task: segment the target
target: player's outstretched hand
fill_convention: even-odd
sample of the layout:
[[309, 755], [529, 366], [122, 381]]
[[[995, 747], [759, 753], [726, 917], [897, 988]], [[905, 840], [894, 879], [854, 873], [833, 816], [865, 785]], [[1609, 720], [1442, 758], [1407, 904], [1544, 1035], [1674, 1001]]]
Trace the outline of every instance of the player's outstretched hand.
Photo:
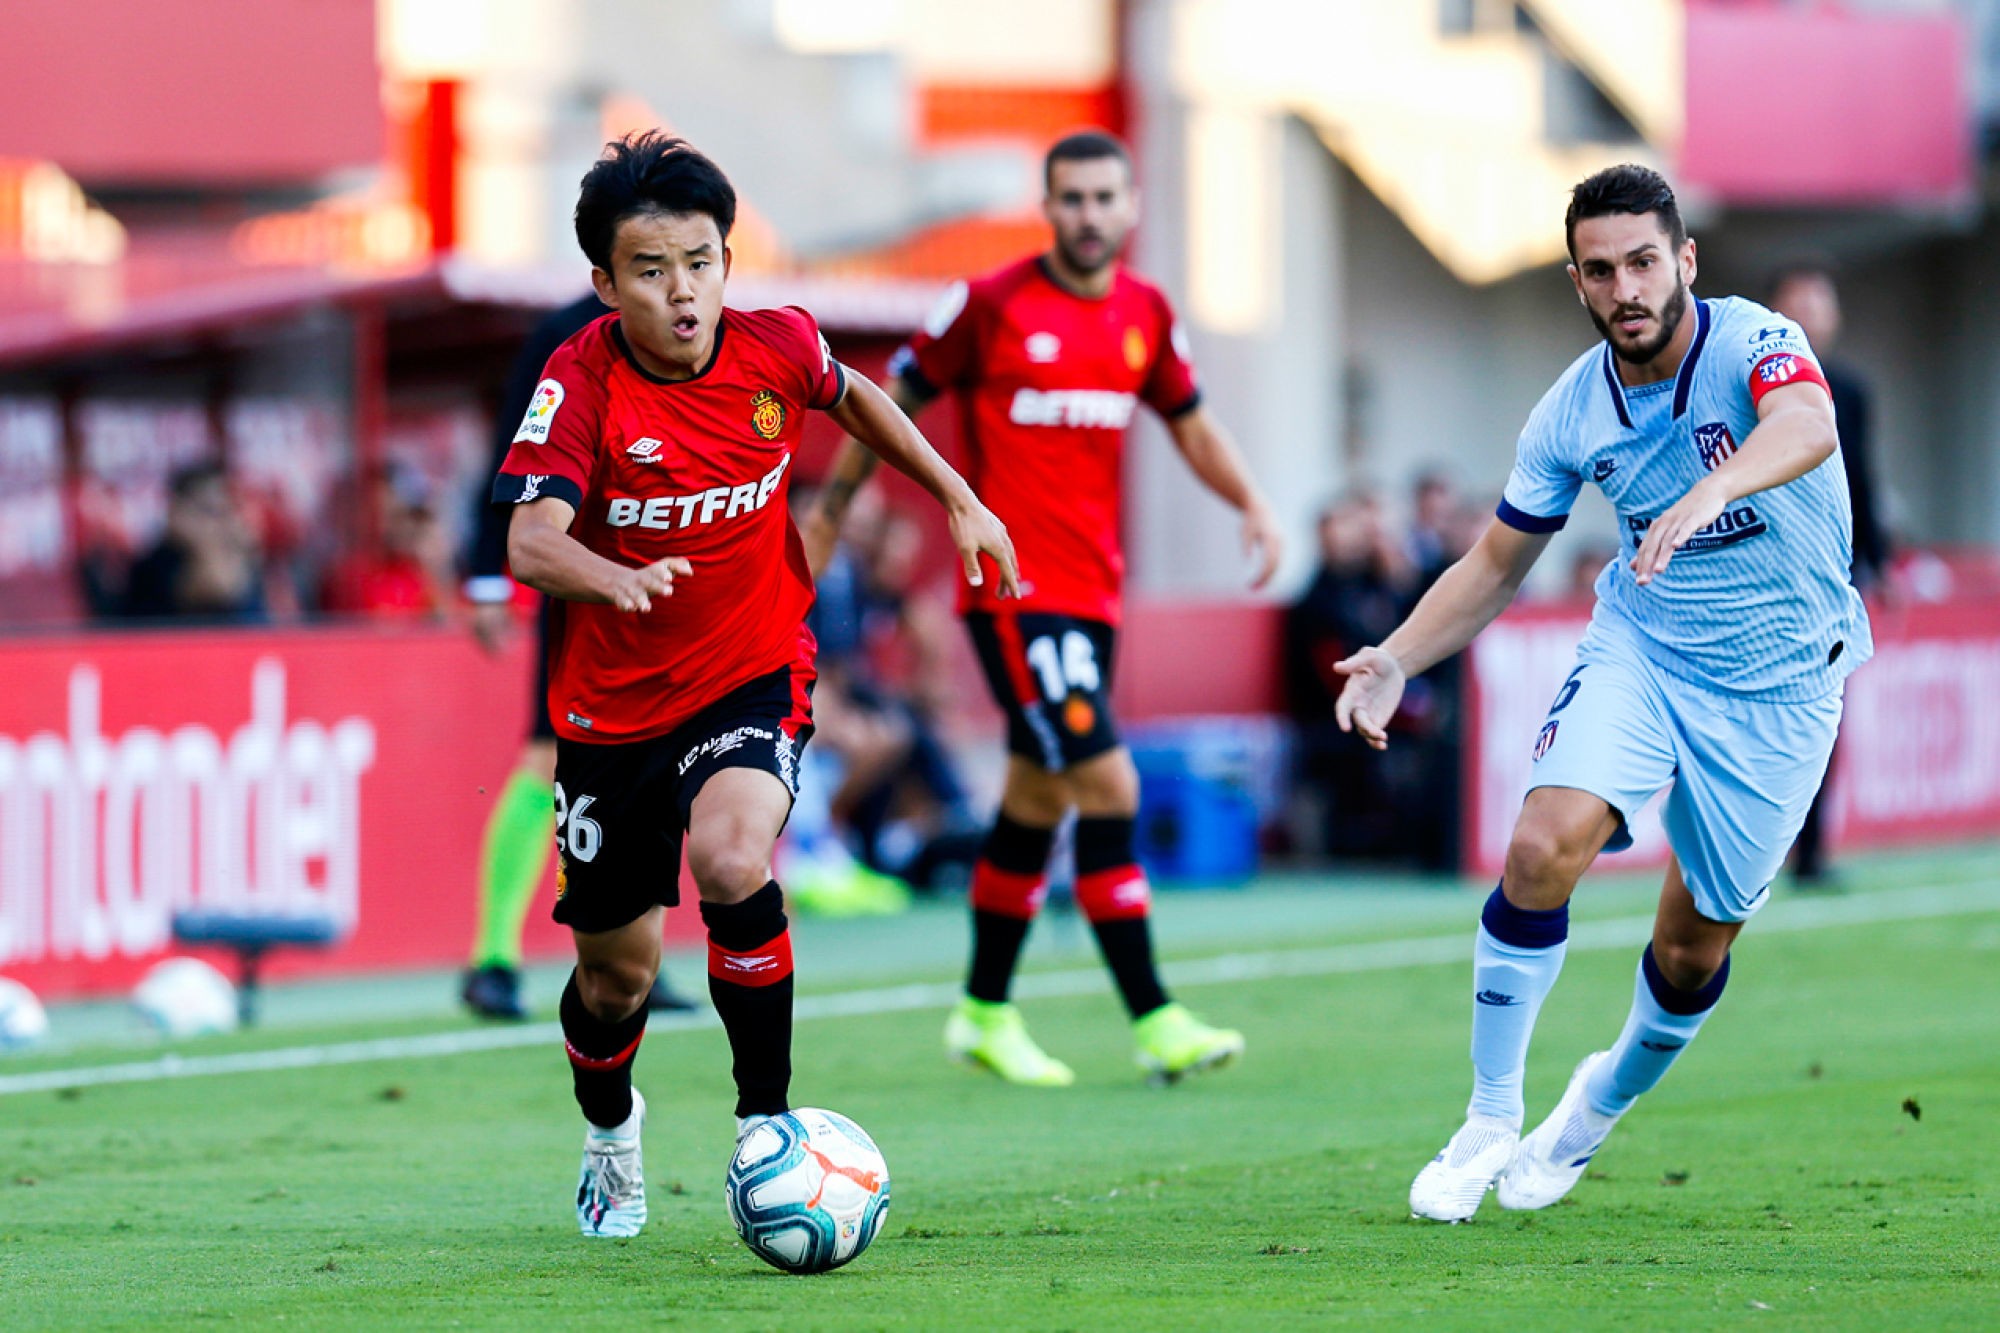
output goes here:
[[1250, 585], [1253, 589], [1262, 589], [1273, 577], [1282, 559], [1283, 537], [1276, 519], [1267, 506], [1260, 502], [1253, 502], [1244, 512], [1241, 535], [1244, 552], [1256, 560], [1256, 571]]
[[1673, 555], [1700, 529], [1715, 521], [1727, 506], [1728, 497], [1719, 489], [1700, 482], [1650, 525], [1631, 564], [1638, 585], [1646, 585], [1666, 569]]
[[1405, 683], [1404, 671], [1394, 656], [1378, 647], [1370, 646], [1334, 664], [1334, 671], [1348, 678], [1336, 703], [1336, 720], [1342, 731], [1359, 733], [1366, 743], [1378, 751], [1387, 749], [1387, 725], [1399, 706]]
[[651, 612], [653, 597], [671, 597], [676, 577], [690, 577], [693, 569], [687, 559], [680, 557], [667, 557], [643, 567], [623, 570], [611, 589], [609, 600], [620, 611], [631, 613]]
[[966, 505], [949, 510], [949, 523], [951, 535], [961, 557], [968, 582], [975, 587], [981, 586], [985, 579], [978, 561], [982, 553], [992, 558], [998, 567], [1001, 597], [1010, 598], [1019, 596], [1018, 571], [1013, 545], [1005, 527], [982, 503], [974, 499]]

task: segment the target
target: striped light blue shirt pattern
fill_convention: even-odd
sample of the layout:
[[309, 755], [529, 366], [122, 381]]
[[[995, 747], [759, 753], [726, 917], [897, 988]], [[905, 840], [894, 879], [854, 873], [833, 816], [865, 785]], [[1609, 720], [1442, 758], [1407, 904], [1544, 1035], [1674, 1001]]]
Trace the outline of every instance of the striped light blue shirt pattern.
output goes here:
[[1579, 356], [1537, 405], [1524, 429], [1497, 517], [1523, 532], [1550, 532], [1562, 527], [1584, 482], [1598, 486], [1618, 513], [1621, 553], [1598, 577], [1593, 625], [1632, 638], [1661, 670], [1718, 692], [1772, 701], [1810, 700], [1830, 695], [1874, 650], [1865, 610], [1850, 581], [1852, 518], [1842, 463], [1836, 455], [1790, 483], [1739, 500], [1676, 553], [1666, 571], [1642, 588], [1629, 567], [1648, 525], [1746, 441], [1758, 422], [1749, 386], [1754, 368], [1776, 354], [1813, 359], [1797, 325], [1746, 299], [1692, 301], [1695, 336], [1675, 378], [1655, 385], [1623, 387], [1608, 343]]

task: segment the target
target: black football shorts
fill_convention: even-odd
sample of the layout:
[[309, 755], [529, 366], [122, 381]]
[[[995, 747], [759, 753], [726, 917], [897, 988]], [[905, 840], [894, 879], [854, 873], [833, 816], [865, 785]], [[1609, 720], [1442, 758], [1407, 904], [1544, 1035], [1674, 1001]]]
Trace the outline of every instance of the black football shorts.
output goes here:
[[749, 768], [772, 773], [796, 796], [799, 758], [812, 733], [809, 671], [787, 666], [736, 688], [663, 737], [604, 745], [558, 737], [555, 782], [558, 872], [554, 920], [575, 930], [594, 933], [614, 929], [635, 920], [656, 905], [677, 906], [682, 845], [694, 799], [709, 778], [727, 768]]
[[1002, 611], [967, 613], [966, 620], [981, 667], [995, 699], [1006, 713], [1008, 751], [1055, 773], [1111, 751], [1121, 744], [1110, 704], [1116, 632], [1108, 623], [1058, 614]]

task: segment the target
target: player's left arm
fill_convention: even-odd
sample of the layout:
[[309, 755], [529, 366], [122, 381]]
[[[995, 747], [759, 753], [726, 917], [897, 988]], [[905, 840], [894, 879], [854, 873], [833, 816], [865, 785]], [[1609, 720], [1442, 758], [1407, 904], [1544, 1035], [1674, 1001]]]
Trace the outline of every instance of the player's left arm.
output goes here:
[[1631, 564], [1638, 584], [1645, 585], [1666, 569], [1672, 557], [1697, 531], [1715, 521], [1734, 501], [1789, 483], [1819, 466], [1834, 454], [1838, 441], [1830, 396], [1819, 383], [1805, 380], [1765, 391], [1757, 403], [1758, 424], [1732, 456], [1713, 470], [1649, 527]]
[[1165, 419], [1173, 441], [1197, 478], [1211, 491], [1242, 514], [1242, 543], [1245, 553], [1256, 559], [1256, 571], [1250, 586], [1261, 589], [1273, 577], [1282, 557], [1283, 542], [1281, 530], [1271, 507], [1251, 477], [1241, 455], [1227, 431], [1201, 404]]
[[[878, 455], [849, 436], [840, 441], [815, 503], [799, 524], [811, 571], [816, 580], [831, 560], [849, 507], [879, 465]], [[893, 374], [884, 391], [912, 422], [930, 400], [904, 376]]]
[[916, 481], [946, 509], [952, 538], [962, 558], [968, 582], [977, 587], [985, 580], [978, 561], [983, 552], [998, 565], [1001, 596], [1018, 596], [1018, 573], [1013, 547], [1004, 525], [984, 506], [960, 474], [943, 459], [896, 402], [868, 378], [842, 366], [847, 384], [846, 392], [827, 412], [862, 447]]

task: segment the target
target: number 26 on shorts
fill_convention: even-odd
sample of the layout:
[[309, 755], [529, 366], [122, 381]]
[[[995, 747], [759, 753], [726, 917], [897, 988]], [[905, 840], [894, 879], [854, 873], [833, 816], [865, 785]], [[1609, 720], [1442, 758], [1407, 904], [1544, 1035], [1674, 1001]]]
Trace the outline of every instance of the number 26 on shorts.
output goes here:
[[555, 784], [556, 835], [559, 848], [569, 858], [585, 864], [594, 860], [601, 845], [602, 830], [599, 824], [585, 815], [597, 798], [589, 795], [580, 795], [572, 808], [561, 784]]

